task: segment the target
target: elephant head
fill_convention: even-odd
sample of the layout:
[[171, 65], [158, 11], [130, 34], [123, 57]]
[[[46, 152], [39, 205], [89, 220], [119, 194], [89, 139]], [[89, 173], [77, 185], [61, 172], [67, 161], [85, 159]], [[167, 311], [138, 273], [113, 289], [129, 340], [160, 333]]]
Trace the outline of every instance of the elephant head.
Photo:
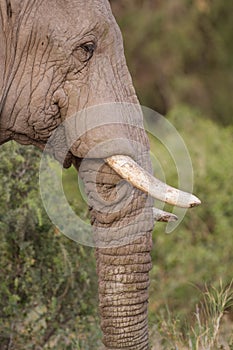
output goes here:
[[[186, 207], [190, 207], [201, 203], [196, 197], [174, 189], [162, 183], [151, 175], [148, 138], [143, 128], [143, 119], [139, 104], [125, 60], [121, 34], [113, 16], [107, 0], [0, 0], [0, 145], [11, 139], [25, 145], [32, 144], [43, 150], [54, 131], [65, 121], [76, 115], [75, 122], [68, 131], [64, 128], [56, 142], [51, 145], [51, 153], [66, 167], [73, 165], [78, 169], [83, 180], [89, 201], [92, 223], [99, 248], [96, 248], [97, 270], [99, 281], [99, 306], [104, 337], [103, 341], [107, 349], [124, 349], [143, 350], [148, 349], [147, 313], [149, 274], [151, 267], [150, 253], [152, 244], [151, 232], [153, 228], [154, 214], [158, 220], [172, 220], [176, 217], [152, 208], [152, 196], [166, 202]], [[98, 105], [106, 105], [119, 106], [112, 112], [92, 118], [89, 112], [81, 119], [79, 112]], [[67, 153], [63, 151], [74, 129], [76, 136]]]

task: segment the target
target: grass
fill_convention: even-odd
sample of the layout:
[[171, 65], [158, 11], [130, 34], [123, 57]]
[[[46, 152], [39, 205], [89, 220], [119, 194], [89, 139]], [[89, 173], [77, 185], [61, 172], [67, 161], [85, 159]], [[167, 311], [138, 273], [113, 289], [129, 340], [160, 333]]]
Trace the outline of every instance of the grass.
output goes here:
[[233, 307], [233, 280], [228, 286], [224, 287], [221, 280], [218, 287], [205, 287], [205, 290], [202, 294], [202, 301], [196, 306], [196, 310], [193, 316], [193, 321], [191, 325], [181, 326], [180, 318], [174, 318], [169, 310], [167, 310], [167, 317], [161, 317], [157, 325], [152, 332], [153, 345], [152, 350], [164, 349], [169, 350], [181, 350], [185, 349], [194, 350], [233, 350], [233, 327], [231, 322], [227, 318], [228, 311]]

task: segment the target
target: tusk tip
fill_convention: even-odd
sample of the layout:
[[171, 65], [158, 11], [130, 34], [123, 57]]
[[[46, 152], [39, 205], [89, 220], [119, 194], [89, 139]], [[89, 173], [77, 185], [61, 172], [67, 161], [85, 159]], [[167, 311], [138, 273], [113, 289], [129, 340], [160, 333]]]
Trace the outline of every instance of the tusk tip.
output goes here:
[[166, 216], [165, 216], [159, 220], [157, 221], [162, 222], [176, 222], [178, 219], [179, 218], [175, 215], [171, 214]]
[[201, 200], [195, 196], [193, 194], [191, 198], [190, 208], [192, 208], [200, 205], [201, 204]]
[[178, 220], [178, 217], [175, 215], [171, 213], [166, 212], [156, 208], [153, 208], [153, 212], [154, 220], [157, 222], [174, 222]]

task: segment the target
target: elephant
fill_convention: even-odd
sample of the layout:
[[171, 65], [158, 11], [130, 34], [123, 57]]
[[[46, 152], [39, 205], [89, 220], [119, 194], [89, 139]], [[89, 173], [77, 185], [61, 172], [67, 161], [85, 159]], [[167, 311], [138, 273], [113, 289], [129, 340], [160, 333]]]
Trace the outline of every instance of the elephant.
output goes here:
[[[51, 154], [66, 167], [75, 166], [83, 179], [90, 209], [91, 222], [97, 243], [96, 254], [98, 280], [99, 308], [104, 345], [108, 350], [112, 349], [144, 350], [149, 349], [147, 314], [148, 304], [149, 272], [152, 266], [151, 260], [152, 232], [155, 220], [167, 221], [177, 219], [171, 214], [162, 212], [153, 208], [152, 196], [174, 205], [190, 207], [200, 204], [199, 199], [193, 195], [187, 194], [162, 183], [152, 176], [152, 169], [149, 152], [149, 142], [143, 126], [143, 117], [125, 58], [121, 33], [112, 13], [108, 0], [0, 0], [0, 145], [12, 139], [24, 145], [34, 145], [43, 150], [54, 131], [64, 122], [80, 111], [100, 105], [110, 104], [123, 106], [123, 112], [113, 113], [113, 120], [98, 123], [98, 117], [95, 121], [95, 127], [85, 128], [85, 124], [92, 125], [92, 118], [85, 120], [82, 131], [65, 154], [62, 147], [69, 137], [69, 132], [64, 129], [60, 136], [58, 144], [54, 143], [51, 148]], [[119, 237], [129, 237], [118, 244], [112, 244], [112, 240], [117, 241]], [[75, 126], [79, 131], [79, 120], [76, 118]]]

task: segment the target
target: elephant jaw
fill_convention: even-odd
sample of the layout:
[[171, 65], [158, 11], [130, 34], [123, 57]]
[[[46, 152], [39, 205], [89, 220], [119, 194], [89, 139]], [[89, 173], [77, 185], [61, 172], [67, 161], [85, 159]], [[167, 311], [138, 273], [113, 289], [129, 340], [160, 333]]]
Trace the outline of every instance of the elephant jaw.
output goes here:
[[[116, 155], [105, 159], [105, 162], [119, 175], [128, 182], [135, 187], [148, 194], [152, 197], [166, 203], [184, 208], [191, 208], [200, 205], [201, 201], [195, 196], [189, 193], [179, 190], [168, 185], [162, 182], [153, 176], [137, 164], [133, 159], [128, 156], [122, 155]], [[159, 219], [159, 221], [174, 221], [177, 219], [174, 215], [160, 211], [154, 213]]]

